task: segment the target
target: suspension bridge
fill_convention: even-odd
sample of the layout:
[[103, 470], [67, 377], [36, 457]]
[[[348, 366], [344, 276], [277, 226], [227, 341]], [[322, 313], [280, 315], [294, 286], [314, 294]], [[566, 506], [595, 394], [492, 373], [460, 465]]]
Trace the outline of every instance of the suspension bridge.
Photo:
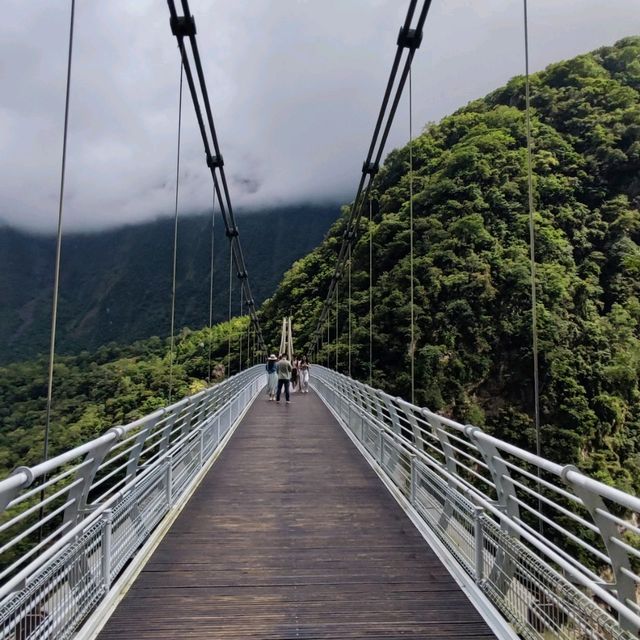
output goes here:
[[[31, 467], [21, 466], [0, 483], [0, 638], [504, 638], [637, 639], [640, 629], [640, 499], [585, 475], [569, 461], [561, 465], [492, 436], [472, 425], [463, 425], [317, 363], [312, 356], [310, 394], [295, 395], [291, 406], [265, 402], [266, 367], [260, 363], [128, 424], [114, 426], [100, 436], [53, 457]], [[347, 275], [347, 296], [351, 296], [350, 257], [394, 116], [421, 40], [430, 2], [411, 1], [398, 37], [395, 57], [327, 295], [306, 353], [318, 354], [341, 280]], [[188, 2], [181, 0], [182, 12], [169, 0], [170, 22], [180, 53], [180, 87], [186, 77], [212, 178], [214, 198], [224, 220], [230, 247], [231, 277], [235, 269], [260, 355], [267, 354], [233, 211]], [[283, 322], [281, 350], [291, 353], [295, 341], [290, 320]], [[69, 53], [69, 73], [74, 25], [72, 12]], [[51, 353], [55, 346], [55, 301]], [[51, 366], [47, 407], [51, 404]]]

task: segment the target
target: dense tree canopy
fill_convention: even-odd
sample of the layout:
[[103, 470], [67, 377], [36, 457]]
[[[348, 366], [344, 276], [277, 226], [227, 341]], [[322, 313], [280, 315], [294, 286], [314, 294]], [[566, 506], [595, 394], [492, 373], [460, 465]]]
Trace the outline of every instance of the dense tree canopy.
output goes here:
[[[534, 193], [543, 453], [554, 460], [576, 462], [603, 480], [630, 489], [640, 490], [640, 294], [640, 37], [631, 37], [605, 48], [551, 66], [531, 78]], [[413, 142], [413, 175], [416, 402], [461, 420], [472, 422], [530, 449], [534, 442], [530, 263], [524, 78], [516, 77], [502, 88], [428, 127]], [[410, 397], [409, 146], [391, 152], [375, 181], [376, 208], [370, 225], [366, 211], [352, 263], [352, 374], [366, 381], [369, 361], [369, 239], [373, 250], [373, 383], [394, 394]], [[300, 349], [312, 334], [332, 274], [345, 223], [343, 215], [317, 250], [295, 263], [261, 313], [273, 333], [282, 314], [292, 313]], [[348, 310], [344, 280], [339, 293], [338, 363], [343, 372], [347, 357]], [[317, 358], [335, 363], [335, 346], [323, 346]], [[334, 341], [335, 319], [332, 315], [330, 335]]]
[[[543, 454], [558, 461], [575, 462], [601, 479], [638, 492], [640, 488], [640, 207], [640, 38], [636, 37], [556, 65], [532, 77], [533, 158]], [[438, 123], [428, 125], [413, 142], [413, 172], [416, 402], [461, 420], [478, 424], [504, 438], [530, 448], [534, 447], [529, 227], [523, 78], [518, 77], [483, 99], [475, 101]], [[369, 240], [373, 251], [373, 383], [390, 392], [409, 398], [410, 378], [409, 147], [391, 151], [376, 180], [372, 221], [365, 212], [352, 264], [352, 371], [355, 378], [369, 379]], [[155, 338], [126, 347], [112, 345], [56, 360], [52, 452], [63, 450], [114, 425], [127, 422], [167, 402], [169, 386], [168, 341]], [[41, 460], [46, 388], [46, 362], [42, 359], [0, 367], [0, 469]], [[345, 225], [345, 216], [337, 221], [319, 247], [295, 263], [261, 311], [267, 337], [276, 345], [282, 315], [293, 315], [295, 337], [300, 349], [313, 333], [332, 273]], [[246, 341], [247, 319], [239, 318], [208, 330], [183, 332], [178, 340], [173, 375], [173, 398], [178, 398], [207, 384], [209, 337], [213, 346], [213, 362], [227, 365], [228, 340], [232, 336], [232, 371], [237, 370], [240, 337]], [[348, 348], [345, 282], [340, 285], [337, 351], [334, 347], [335, 317], [331, 316], [331, 346], [322, 345], [317, 359], [345, 369]]]
[[[59, 453], [100, 434], [110, 427], [127, 423], [168, 404], [170, 386], [173, 401], [201, 390], [206, 385], [209, 374], [209, 344], [211, 344], [211, 382], [239, 371], [241, 356], [243, 368], [250, 364], [253, 348], [252, 335], [247, 332], [249, 321], [246, 316], [199, 331], [183, 330], [176, 340], [173, 366], [170, 367], [169, 340], [154, 338], [125, 347], [113, 344], [105, 346], [93, 353], [83, 352], [76, 356], [65, 356], [57, 359], [54, 371], [54, 398], [51, 422], [51, 455]], [[36, 464], [42, 460], [43, 452], [47, 381], [47, 360], [43, 359], [0, 367], [0, 478], [16, 466]]]

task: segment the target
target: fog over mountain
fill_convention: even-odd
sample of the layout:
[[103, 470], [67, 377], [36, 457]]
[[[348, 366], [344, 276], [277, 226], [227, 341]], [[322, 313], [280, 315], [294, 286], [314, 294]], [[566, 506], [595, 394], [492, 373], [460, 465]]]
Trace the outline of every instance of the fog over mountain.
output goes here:
[[[192, 0], [201, 52], [234, 204], [253, 209], [310, 201], [348, 201], [353, 194], [380, 101], [407, 3], [396, 0], [360, 0], [215, 2]], [[71, 230], [105, 228], [171, 214], [174, 202], [179, 64], [175, 40], [170, 32], [166, 4], [150, 0], [112, 1], [77, 4], [76, 13], [64, 227]], [[10, 19], [0, 22], [0, 63], [5, 88], [0, 98], [0, 220], [22, 228], [53, 230], [57, 219], [69, 12], [67, 0], [7, 0], [3, 6]], [[434, 121], [524, 70], [522, 2], [510, 0], [434, 0], [413, 70], [415, 123]], [[640, 31], [640, 13], [634, 0], [538, 0], [530, 5], [531, 65], [535, 69]], [[204, 210], [210, 205], [211, 187], [190, 100], [185, 96], [180, 211]], [[408, 134], [407, 105], [403, 103], [387, 149], [404, 144]]]
[[[57, 353], [73, 353], [85, 349], [94, 349], [109, 342], [125, 344], [152, 336], [168, 336], [170, 331], [173, 219], [161, 219], [93, 233], [67, 233], [63, 239], [57, 341]], [[50, 334], [55, 238], [51, 235], [27, 233], [7, 227], [0, 227], [0, 335], [0, 364], [32, 357], [47, 352]], [[245, 214], [242, 220], [242, 244], [251, 259], [247, 261], [254, 298], [258, 304], [272, 294], [284, 271], [321, 241], [326, 231], [339, 214], [339, 205], [328, 206], [296, 206]], [[210, 215], [186, 216], [179, 221], [176, 302], [176, 329], [178, 333], [185, 327], [198, 328], [209, 325]], [[216, 218], [213, 317], [215, 323], [228, 318], [229, 248], [219, 214]], [[241, 314], [238, 282], [234, 278], [232, 315]]]

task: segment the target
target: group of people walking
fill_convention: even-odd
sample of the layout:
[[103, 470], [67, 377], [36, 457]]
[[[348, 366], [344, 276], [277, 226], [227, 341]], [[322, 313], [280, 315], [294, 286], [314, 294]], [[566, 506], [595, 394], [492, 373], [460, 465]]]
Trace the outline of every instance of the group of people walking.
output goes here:
[[268, 358], [266, 367], [268, 375], [268, 390], [269, 400], [279, 402], [281, 397], [281, 392], [284, 387], [285, 398], [286, 402], [290, 404], [290, 392], [308, 393], [309, 389], [309, 380], [310, 368], [308, 360], [306, 357], [299, 358], [293, 357], [291, 362], [284, 353], [277, 357], [272, 353]]

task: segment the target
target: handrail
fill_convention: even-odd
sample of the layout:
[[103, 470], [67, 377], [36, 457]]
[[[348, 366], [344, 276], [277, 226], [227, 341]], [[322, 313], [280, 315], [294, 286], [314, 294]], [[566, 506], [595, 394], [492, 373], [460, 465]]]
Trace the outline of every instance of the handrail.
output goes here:
[[[0, 558], [0, 638], [11, 638], [25, 630], [20, 625], [37, 625], [39, 638], [68, 637], [107, 594], [113, 581], [219, 448], [245, 408], [266, 383], [264, 367], [259, 364], [198, 393], [123, 426], [113, 427], [103, 435], [34, 467], [20, 467], [0, 483], [0, 546], [5, 552]], [[35, 481], [46, 476], [47, 480], [39, 488]]]
[[[587, 476], [572, 465], [560, 465], [487, 434], [478, 427], [464, 425], [318, 365], [314, 367], [312, 385], [376, 461], [397, 489], [406, 496], [432, 530], [459, 554], [460, 562], [525, 637], [543, 638], [538, 626], [563, 638], [629, 638], [640, 630], [640, 588], [638, 535], [640, 518], [640, 499]], [[550, 589], [569, 589], [573, 602], [540, 603]], [[485, 549], [472, 533], [477, 529], [494, 537], [493, 546]], [[546, 606], [557, 610], [555, 622], [531, 610]], [[475, 556], [464, 555], [478, 544], [483, 566], [474, 566]], [[606, 622], [606, 632], [593, 631]], [[522, 612], [529, 612], [529, 618], [522, 619]], [[584, 610], [575, 611], [579, 601]], [[535, 572], [529, 564], [540, 565]], [[535, 576], [537, 570], [546, 577]]]

